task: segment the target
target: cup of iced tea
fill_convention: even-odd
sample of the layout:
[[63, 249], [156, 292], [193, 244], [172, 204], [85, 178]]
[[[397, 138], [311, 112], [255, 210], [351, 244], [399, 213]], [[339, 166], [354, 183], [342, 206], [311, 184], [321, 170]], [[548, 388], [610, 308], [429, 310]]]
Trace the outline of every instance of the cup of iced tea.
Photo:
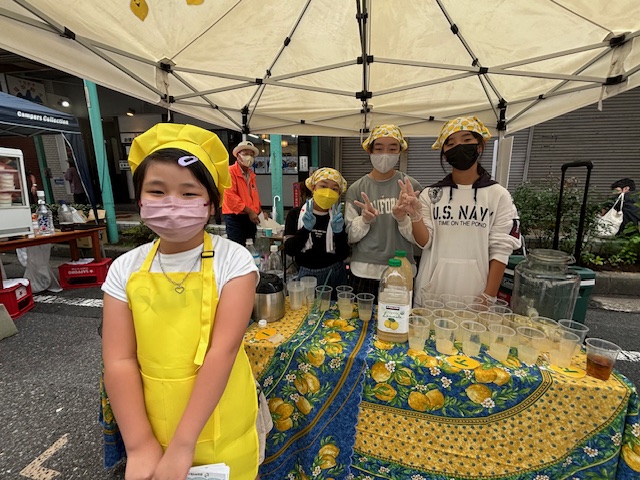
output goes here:
[[602, 339], [594, 338], [589, 338], [585, 340], [587, 356], [587, 375], [602, 380], [607, 380], [610, 376], [618, 355], [621, 350], [619, 346], [611, 342]]

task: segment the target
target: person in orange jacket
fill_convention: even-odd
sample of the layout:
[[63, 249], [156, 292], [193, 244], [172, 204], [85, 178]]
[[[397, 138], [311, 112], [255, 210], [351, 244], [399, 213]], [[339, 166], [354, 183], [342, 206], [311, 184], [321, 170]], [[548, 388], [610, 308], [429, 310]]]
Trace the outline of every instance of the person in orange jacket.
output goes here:
[[[242, 141], [233, 150], [233, 154], [236, 158], [237, 162], [229, 167], [229, 172], [231, 176], [232, 186], [225, 192], [222, 210], [228, 239], [240, 244], [246, 247], [246, 239], [250, 238], [255, 241], [257, 226], [260, 222], [261, 205], [255, 175], [251, 168], [259, 151], [250, 141]], [[268, 215], [264, 214], [266, 219]]]

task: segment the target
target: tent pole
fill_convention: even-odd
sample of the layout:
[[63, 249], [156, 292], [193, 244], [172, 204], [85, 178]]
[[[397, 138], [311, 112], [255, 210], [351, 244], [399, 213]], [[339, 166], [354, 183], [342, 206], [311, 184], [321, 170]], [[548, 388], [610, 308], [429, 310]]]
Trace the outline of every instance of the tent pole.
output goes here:
[[87, 80], [83, 80], [94, 148], [104, 209], [106, 214], [107, 236], [110, 243], [118, 243], [118, 234], [112, 189], [104, 142], [99, 102], [96, 85], [92, 82]]
[[272, 194], [273, 206], [272, 210], [278, 217], [273, 219], [284, 225], [284, 220], [282, 182], [282, 136], [273, 134], [269, 136], [271, 140], [270, 147], [271, 152], [270, 161], [270, 167], [272, 187]]
[[45, 193], [45, 198], [47, 203], [51, 204], [54, 202], [54, 198], [48, 174], [49, 168], [47, 164], [45, 151], [41, 135], [35, 135], [34, 140], [41, 176], [41, 181], [39, 190], [43, 190]]
[[315, 167], [319, 167], [319, 140], [317, 136], [312, 136], [311, 139], [312, 155], [311, 153], [312, 166]]

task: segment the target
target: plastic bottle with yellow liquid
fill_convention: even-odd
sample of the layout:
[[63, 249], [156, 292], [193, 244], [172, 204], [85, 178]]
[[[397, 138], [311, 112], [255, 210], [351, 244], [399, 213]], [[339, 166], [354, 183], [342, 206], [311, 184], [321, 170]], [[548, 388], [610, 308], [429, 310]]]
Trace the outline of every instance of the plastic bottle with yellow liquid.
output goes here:
[[401, 265], [403, 273], [408, 281], [410, 293], [410, 305], [413, 305], [413, 271], [412, 266], [410, 262], [407, 258], [407, 252], [403, 250], [396, 250], [394, 258], [400, 259], [403, 265]]
[[393, 258], [388, 261], [388, 266], [383, 273], [380, 283], [378, 299], [378, 310], [377, 333], [378, 338], [383, 341], [398, 343], [408, 342], [408, 319], [411, 308], [410, 297], [410, 284], [403, 272], [402, 261], [397, 258]]

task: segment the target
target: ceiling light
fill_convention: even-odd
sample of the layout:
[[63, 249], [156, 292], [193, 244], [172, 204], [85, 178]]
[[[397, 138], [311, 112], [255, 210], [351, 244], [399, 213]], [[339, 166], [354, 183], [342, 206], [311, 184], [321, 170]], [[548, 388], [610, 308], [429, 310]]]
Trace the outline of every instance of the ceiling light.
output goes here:
[[127, 116], [134, 116], [135, 114], [135, 110], [131, 108], [130, 107], [126, 113]]
[[60, 99], [57, 104], [63, 107], [68, 108], [70, 106], [70, 102], [68, 100], [64, 99]]
[[283, 147], [287, 147], [288, 145], [288, 141], [286, 140], [282, 140], [281, 142], [281, 146]]
[[256, 139], [259, 138], [257, 135], [253, 134], [248, 134], [249, 137], [256, 138]]

